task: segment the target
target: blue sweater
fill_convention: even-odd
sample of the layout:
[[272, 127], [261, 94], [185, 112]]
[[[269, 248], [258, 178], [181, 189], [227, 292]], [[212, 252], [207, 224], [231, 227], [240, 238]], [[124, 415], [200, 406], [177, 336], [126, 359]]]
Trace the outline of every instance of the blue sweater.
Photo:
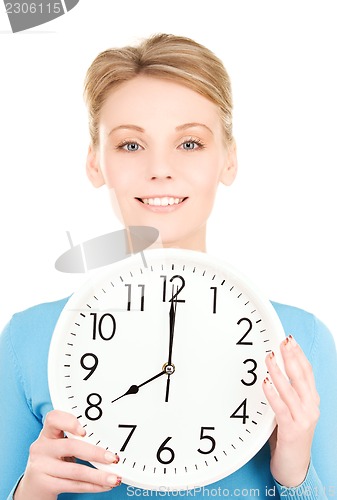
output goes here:
[[[42, 304], [15, 315], [0, 336], [0, 500], [12, 499], [15, 488], [25, 469], [31, 443], [36, 440], [41, 430], [46, 415], [52, 408], [48, 389], [47, 372], [47, 362], [50, 340], [59, 315], [68, 299], [55, 302]], [[270, 457], [268, 442], [251, 461], [234, 473], [222, 480], [198, 491], [181, 492], [181, 496], [200, 497], [229, 496], [241, 498], [307, 498], [312, 499], [337, 498], [337, 363], [334, 339], [324, 325], [312, 315], [302, 310], [289, 306], [273, 303], [287, 334], [292, 334], [305, 352], [313, 367], [317, 387], [321, 400], [321, 415], [316, 429], [312, 450], [312, 460], [304, 483], [296, 488], [285, 488], [277, 484], [272, 478], [269, 465]], [[102, 498], [118, 500], [133, 496], [171, 496], [167, 493], [141, 490], [123, 485], [109, 492], [97, 494], [81, 494], [82, 499], [92, 500]], [[78, 499], [79, 494], [61, 494], [59, 498], [70, 500]]]

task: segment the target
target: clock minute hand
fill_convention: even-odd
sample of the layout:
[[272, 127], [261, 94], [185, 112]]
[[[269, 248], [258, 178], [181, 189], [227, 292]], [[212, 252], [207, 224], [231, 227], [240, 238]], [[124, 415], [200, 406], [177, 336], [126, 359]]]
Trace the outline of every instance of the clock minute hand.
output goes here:
[[177, 304], [177, 300], [173, 300], [174, 298], [173, 289], [172, 291], [172, 296], [170, 309], [169, 314], [169, 329], [170, 333], [169, 340], [169, 348], [168, 361], [165, 368], [166, 372], [168, 376], [166, 385], [165, 402], [168, 402], [169, 397], [170, 385], [170, 376], [174, 371], [174, 367], [172, 364], [172, 357], [173, 343], [175, 324], [176, 310]]
[[129, 389], [123, 394], [117, 398], [111, 401], [111, 403], [113, 403], [125, 396], [129, 395], [136, 394], [138, 393], [140, 388], [154, 380], [158, 378], [166, 373], [163, 369], [162, 371], [139, 385], [131, 385]]
[[172, 297], [170, 310], [169, 312], [170, 324], [169, 328], [170, 332], [169, 341], [169, 350], [168, 361], [168, 365], [172, 365], [172, 360], [173, 340], [174, 336], [175, 320], [176, 312], [177, 300], [173, 301], [173, 297]]

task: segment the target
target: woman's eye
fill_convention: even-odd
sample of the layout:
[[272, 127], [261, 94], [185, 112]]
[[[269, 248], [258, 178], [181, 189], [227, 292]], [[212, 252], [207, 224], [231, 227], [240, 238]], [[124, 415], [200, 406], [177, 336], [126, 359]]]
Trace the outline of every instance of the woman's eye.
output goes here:
[[141, 149], [141, 147], [138, 143], [134, 142], [125, 142], [119, 146], [119, 148], [129, 152], [132, 152], [137, 151]]
[[200, 141], [194, 140], [190, 140], [182, 143], [182, 148], [187, 151], [191, 151], [196, 150], [203, 147], [203, 145]]
[[137, 151], [139, 148], [140, 147], [139, 144], [135, 143], [131, 143], [133, 142], [129, 143], [128, 142], [125, 146], [124, 144], [124, 149], [126, 149], [128, 151]]

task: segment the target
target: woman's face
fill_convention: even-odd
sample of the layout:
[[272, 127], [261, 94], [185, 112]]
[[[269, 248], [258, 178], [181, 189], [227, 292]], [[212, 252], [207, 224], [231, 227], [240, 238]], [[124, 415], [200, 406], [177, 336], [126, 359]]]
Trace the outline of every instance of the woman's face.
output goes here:
[[96, 149], [89, 148], [87, 170], [89, 177], [95, 186], [106, 184], [110, 191], [117, 214], [125, 225], [144, 225], [158, 228], [163, 246], [186, 248], [205, 251], [206, 223], [211, 211], [219, 181], [229, 185], [234, 180], [236, 172], [236, 161], [235, 148], [225, 148], [221, 123], [216, 105], [204, 97], [181, 84], [153, 77], [137, 76], [111, 92], [101, 110], [99, 126], [99, 144]]

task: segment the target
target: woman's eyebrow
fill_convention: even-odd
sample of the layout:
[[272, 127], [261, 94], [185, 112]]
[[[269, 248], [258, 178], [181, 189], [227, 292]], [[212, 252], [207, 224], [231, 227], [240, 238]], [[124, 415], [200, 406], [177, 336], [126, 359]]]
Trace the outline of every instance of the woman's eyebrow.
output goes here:
[[206, 125], [202, 123], [196, 122], [189, 122], [191, 123], [186, 123], [178, 126], [176, 127], [176, 131], [180, 131], [191, 128], [197, 127], [201, 127], [206, 128], [213, 136], [213, 131]]
[[[192, 128], [198, 127], [202, 127], [206, 129], [213, 135], [213, 131], [205, 124], [197, 122], [189, 122], [184, 124], [180, 125], [175, 128], [176, 131], [181, 131]], [[109, 133], [108, 132], [108, 136], [112, 133], [118, 130], [122, 130], [126, 129], [133, 130], [144, 133], [145, 129], [137, 125], [131, 124], [121, 124], [111, 129]]]
[[135, 130], [139, 132], [145, 132], [145, 130], [141, 127], [136, 125], [130, 124], [123, 124], [118, 126], [117, 126], [110, 130], [110, 131], [108, 134], [108, 136], [112, 133], [117, 130], [124, 129], [128, 129]]

